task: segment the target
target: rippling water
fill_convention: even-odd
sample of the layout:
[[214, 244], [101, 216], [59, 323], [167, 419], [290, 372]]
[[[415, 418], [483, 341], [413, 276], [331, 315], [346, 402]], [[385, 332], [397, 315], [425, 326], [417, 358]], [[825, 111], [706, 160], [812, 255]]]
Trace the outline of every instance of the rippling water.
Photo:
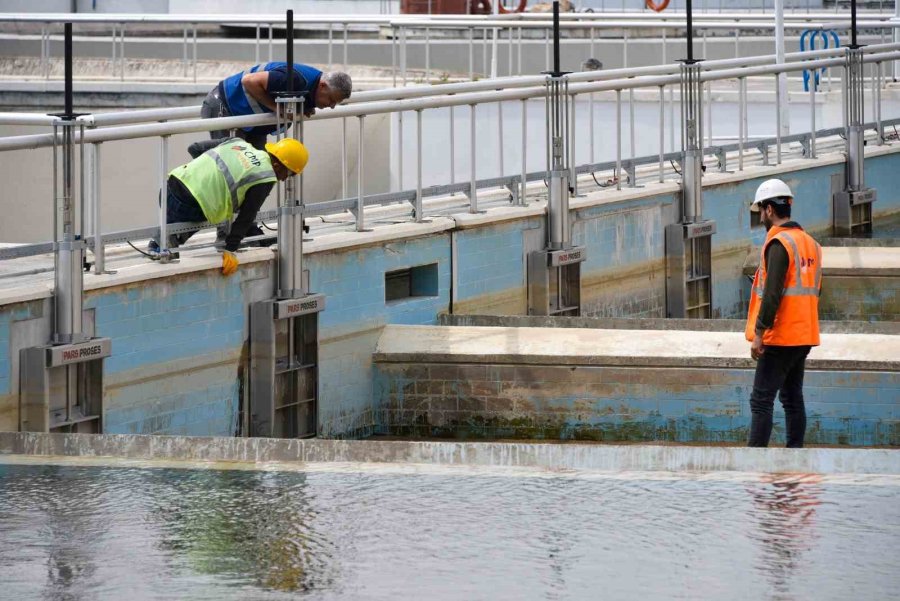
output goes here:
[[744, 475], [738, 478], [683, 475], [660, 477], [538, 473], [512, 474], [486, 470], [380, 471], [370, 468], [302, 472], [33, 465], [0, 465], [0, 599], [277, 599], [304, 596], [319, 599], [894, 599], [900, 586], [900, 478], [865, 479]]

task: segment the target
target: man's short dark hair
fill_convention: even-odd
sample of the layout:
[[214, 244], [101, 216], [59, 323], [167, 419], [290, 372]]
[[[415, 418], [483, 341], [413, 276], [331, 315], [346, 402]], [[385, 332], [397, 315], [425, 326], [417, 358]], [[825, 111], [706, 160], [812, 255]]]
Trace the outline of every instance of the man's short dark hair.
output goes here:
[[778, 202], [766, 201], [761, 204], [763, 209], [767, 206], [771, 206], [776, 216], [781, 219], [787, 218], [791, 218], [791, 205], [786, 202]]

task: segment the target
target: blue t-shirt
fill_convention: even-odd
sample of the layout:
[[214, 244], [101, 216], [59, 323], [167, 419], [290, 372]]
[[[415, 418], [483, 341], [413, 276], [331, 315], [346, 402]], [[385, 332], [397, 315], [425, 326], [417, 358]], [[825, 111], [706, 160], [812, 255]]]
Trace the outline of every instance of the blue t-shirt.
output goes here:
[[[261, 113], [268, 113], [273, 112], [246, 94], [242, 84], [242, 79], [245, 74], [261, 71], [269, 72], [267, 91], [274, 98], [287, 91], [287, 62], [280, 61], [255, 66], [247, 70], [228, 77], [220, 82], [221, 94], [227, 104], [231, 115], [247, 115]], [[294, 63], [294, 94], [305, 96], [304, 111], [308, 113], [315, 106], [315, 94], [322, 72], [310, 66]], [[277, 128], [273, 125], [244, 128], [246, 132], [256, 134], [271, 133]]]

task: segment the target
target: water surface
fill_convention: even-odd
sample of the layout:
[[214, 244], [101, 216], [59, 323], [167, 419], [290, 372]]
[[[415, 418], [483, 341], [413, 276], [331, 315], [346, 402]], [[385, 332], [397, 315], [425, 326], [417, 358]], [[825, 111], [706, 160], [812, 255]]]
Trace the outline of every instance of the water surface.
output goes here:
[[302, 597], [321, 599], [880, 599], [894, 597], [900, 585], [900, 477], [872, 479], [752, 475], [736, 477], [520, 473], [433, 468], [427, 470], [319, 469], [310, 472], [0, 464], [0, 597], [11, 599], [284, 599]]

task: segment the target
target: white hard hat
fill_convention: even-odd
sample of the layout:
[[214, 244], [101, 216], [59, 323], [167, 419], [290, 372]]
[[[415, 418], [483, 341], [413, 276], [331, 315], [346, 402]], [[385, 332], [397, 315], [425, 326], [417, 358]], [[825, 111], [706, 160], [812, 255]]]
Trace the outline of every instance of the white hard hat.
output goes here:
[[788, 185], [780, 179], [769, 179], [762, 183], [757, 189], [754, 200], [750, 207], [751, 212], [759, 212], [762, 202], [769, 200], [779, 204], [784, 204], [788, 205], [792, 204], [793, 194]]

